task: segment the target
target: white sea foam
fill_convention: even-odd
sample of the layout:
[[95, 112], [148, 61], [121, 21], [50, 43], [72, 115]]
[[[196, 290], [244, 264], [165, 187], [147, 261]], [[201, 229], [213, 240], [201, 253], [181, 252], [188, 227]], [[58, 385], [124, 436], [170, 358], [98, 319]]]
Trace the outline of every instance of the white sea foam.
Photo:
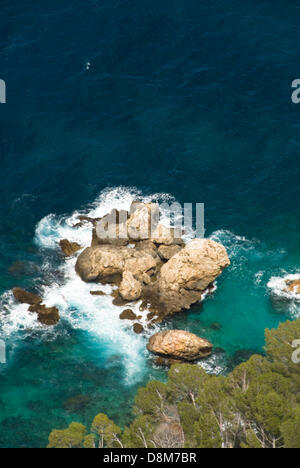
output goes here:
[[282, 298], [287, 299], [293, 301], [300, 302], [300, 294], [299, 294], [295, 291], [289, 291], [288, 288], [287, 282], [291, 281], [300, 280], [300, 273], [295, 273], [297, 274], [287, 274], [281, 277], [272, 277], [269, 281], [267, 286], [271, 289], [274, 294]]

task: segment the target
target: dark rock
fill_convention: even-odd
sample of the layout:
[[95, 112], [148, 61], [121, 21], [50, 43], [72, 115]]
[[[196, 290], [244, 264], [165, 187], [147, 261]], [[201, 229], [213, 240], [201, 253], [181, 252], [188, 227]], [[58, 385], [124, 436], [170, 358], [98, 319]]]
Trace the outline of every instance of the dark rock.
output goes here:
[[139, 323], [135, 323], [133, 326], [133, 329], [136, 334], [140, 334], [144, 331], [144, 327], [140, 324]]
[[43, 299], [39, 296], [35, 294], [26, 291], [20, 288], [14, 288], [12, 291], [14, 296], [17, 301], [21, 303], [30, 305], [41, 304], [42, 300]]
[[135, 313], [130, 309], [125, 309], [120, 315], [120, 319], [123, 320], [135, 320], [137, 317]]
[[57, 308], [55, 307], [48, 308], [44, 305], [36, 304], [30, 306], [28, 310], [31, 312], [34, 312], [38, 314], [38, 320], [43, 324], [48, 326], [52, 326], [57, 324], [59, 322], [60, 318], [59, 312]]
[[105, 296], [106, 294], [106, 293], [100, 290], [98, 291], [90, 291], [90, 294], [94, 296]]
[[62, 239], [64, 240], [61, 240], [59, 244], [60, 244], [61, 249], [65, 256], [71, 256], [82, 248], [79, 244], [75, 242], [71, 242], [66, 239]]
[[86, 395], [77, 395], [77, 396], [67, 399], [63, 404], [65, 410], [71, 412], [77, 412], [84, 409], [89, 403], [90, 401], [90, 397]]
[[210, 330], [211, 329], [215, 331], [219, 331], [222, 327], [220, 323], [216, 322], [214, 324], [213, 322], [210, 326]]
[[159, 366], [168, 367], [170, 367], [175, 364], [183, 364], [184, 362], [185, 361], [175, 359], [171, 359], [165, 358], [160, 356], [155, 359], [155, 364]]

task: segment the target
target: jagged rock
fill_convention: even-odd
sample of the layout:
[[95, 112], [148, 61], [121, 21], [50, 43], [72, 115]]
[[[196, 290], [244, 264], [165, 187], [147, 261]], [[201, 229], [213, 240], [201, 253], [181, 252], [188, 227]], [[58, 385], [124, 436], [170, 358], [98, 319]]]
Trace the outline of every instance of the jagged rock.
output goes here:
[[133, 325], [133, 329], [136, 334], [141, 334], [144, 330], [143, 326], [141, 325], [142, 324], [136, 323]]
[[169, 260], [172, 257], [179, 252], [182, 248], [181, 246], [177, 245], [169, 245], [171, 246], [165, 245], [160, 245], [158, 249], [158, 253], [161, 259], [165, 261]]
[[60, 244], [61, 249], [65, 256], [71, 256], [82, 248], [79, 244], [75, 242], [71, 242], [66, 239], [62, 239], [64, 240], [61, 240], [59, 244]]
[[178, 359], [186, 361], [194, 361], [209, 356], [212, 351], [212, 344], [206, 340], [186, 331], [178, 330], [170, 330], [163, 332], [157, 333], [150, 338], [147, 348], [150, 352], [173, 359]]
[[52, 307], [48, 308], [44, 305], [39, 304], [35, 304], [30, 306], [28, 310], [31, 312], [34, 312], [38, 314], [38, 319], [41, 323], [45, 325], [52, 326], [58, 323], [60, 319], [59, 311], [56, 307]]
[[132, 271], [124, 271], [122, 278], [122, 281], [119, 290], [119, 292], [121, 296], [124, 300], [132, 301], [136, 301], [137, 300], [141, 297], [142, 291], [142, 286], [140, 282], [136, 280], [131, 272]]
[[292, 292], [298, 294], [300, 294], [300, 280], [287, 280], [286, 282], [287, 286], [287, 290], [288, 292]]
[[119, 282], [123, 273], [126, 270], [130, 271], [135, 277], [138, 277], [144, 273], [156, 268], [157, 260], [155, 259], [149, 254], [129, 248], [106, 245], [91, 247], [84, 250], [77, 259], [76, 267], [76, 271], [82, 279], [84, 281], [89, 282], [93, 281], [112, 282]]
[[131, 216], [127, 222], [127, 230], [129, 239], [134, 241], [139, 240], [146, 240], [150, 238], [152, 232], [158, 224], [159, 218], [159, 206], [154, 203], [149, 203], [133, 202], [131, 206], [130, 211]]
[[12, 291], [15, 298], [18, 302], [25, 304], [32, 305], [37, 304], [41, 304], [42, 300], [43, 299], [39, 296], [35, 294], [26, 291], [20, 288], [14, 288]]
[[135, 320], [137, 317], [135, 313], [130, 309], [125, 309], [120, 315], [120, 319], [123, 320]]
[[160, 291], [162, 295], [164, 290], [169, 291], [175, 291], [179, 292], [183, 289], [187, 291], [204, 291], [222, 272], [230, 263], [226, 250], [222, 245], [208, 239], [194, 239], [184, 248], [170, 259], [161, 269], [160, 278]]

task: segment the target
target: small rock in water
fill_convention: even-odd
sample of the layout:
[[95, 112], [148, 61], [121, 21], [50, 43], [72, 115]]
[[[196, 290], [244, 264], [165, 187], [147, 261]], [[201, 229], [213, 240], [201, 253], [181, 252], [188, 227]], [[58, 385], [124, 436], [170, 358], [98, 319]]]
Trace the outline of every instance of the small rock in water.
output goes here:
[[60, 241], [60, 245], [61, 249], [65, 256], [71, 256], [82, 248], [79, 244], [75, 242], [71, 242], [66, 239], [64, 239]]
[[94, 296], [105, 296], [106, 294], [106, 293], [100, 290], [98, 291], [90, 291], [90, 294]]
[[136, 334], [141, 334], [144, 330], [143, 326], [141, 325], [142, 324], [136, 323], [133, 325], [133, 329]]
[[12, 291], [14, 296], [17, 301], [23, 304], [33, 305], [42, 303], [42, 298], [39, 296], [35, 294], [26, 291], [20, 288], [14, 288]]
[[222, 327], [220, 323], [216, 322], [214, 324], [213, 322], [210, 326], [211, 329], [215, 331], [217, 331], [221, 329]]
[[123, 320], [135, 320], [137, 318], [135, 313], [130, 309], [125, 309], [120, 315], [120, 319]]
[[286, 283], [288, 287], [287, 286], [287, 291], [290, 292], [298, 294], [300, 294], [300, 280], [287, 280]]
[[59, 312], [57, 308], [53, 307], [48, 308], [44, 305], [36, 304], [35, 305], [31, 305], [28, 310], [31, 312], [34, 312], [38, 314], [38, 321], [44, 325], [51, 326], [55, 325], [59, 322], [60, 318]]

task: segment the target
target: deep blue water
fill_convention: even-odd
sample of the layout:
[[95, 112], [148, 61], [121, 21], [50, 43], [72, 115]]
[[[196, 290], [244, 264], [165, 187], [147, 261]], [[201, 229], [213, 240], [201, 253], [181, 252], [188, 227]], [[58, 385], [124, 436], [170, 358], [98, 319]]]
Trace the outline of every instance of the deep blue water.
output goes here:
[[[172, 323], [208, 337], [227, 353], [227, 363], [239, 351], [246, 353], [262, 350], [265, 329], [298, 314], [297, 306], [272, 302], [267, 284], [271, 277], [299, 272], [300, 190], [299, 186], [300, 106], [291, 103], [291, 82], [299, 76], [300, 6], [297, 1], [261, 0], [171, 0], [133, 0], [129, 2], [113, 0], [57, 1], [2, 0], [0, 20], [0, 76], [7, 84], [7, 104], [0, 106], [0, 295], [16, 285], [41, 287], [54, 281], [61, 260], [56, 250], [48, 251], [36, 238], [36, 227], [40, 220], [51, 213], [61, 216], [87, 207], [108, 187], [135, 187], [145, 195], [161, 192], [170, 194], [180, 202], [204, 202], [207, 234], [213, 234], [229, 248], [233, 265], [222, 277], [216, 293], [199, 308], [177, 317]], [[116, 357], [107, 355], [110, 343], [91, 334], [86, 322], [84, 330], [65, 318], [51, 337], [37, 331], [28, 334], [20, 327], [12, 333], [1, 331], [8, 344], [8, 363], [0, 368], [0, 446], [45, 446], [49, 431], [54, 427], [61, 428], [74, 419], [88, 423], [97, 411], [104, 410], [122, 426], [130, 420], [130, 407], [136, 388], [150, 377], [164, 378], [164, 372], [154, 369], [147, 355], [140, 376], [128, 383], [123, 380], [122, 353]], [[83, 394], [86, 402], [72, 410], [65, 400]], [[223, 328], [213, 332], [209, 325], [218, 321]], [[222, 367], [222, 357], [216, 363]]]

